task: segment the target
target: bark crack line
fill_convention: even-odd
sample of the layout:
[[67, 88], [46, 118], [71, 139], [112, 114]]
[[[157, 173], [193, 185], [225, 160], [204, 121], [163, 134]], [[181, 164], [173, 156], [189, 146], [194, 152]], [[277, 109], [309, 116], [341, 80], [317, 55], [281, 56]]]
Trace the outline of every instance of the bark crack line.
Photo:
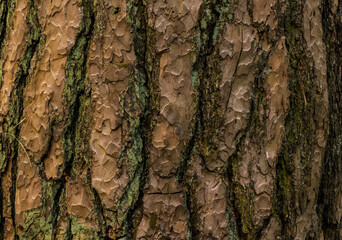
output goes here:
[[[3, 0], [5, 1], [1, 1], [0, 6], [0, 50], [1, 58], [3, 58], [4, 48], [6, 42], [6, 38], [8, 34], [9, 24], [14, 8], [14, 4], [15, 4], [14, 0]], [[2, 72], [1, 70], [0, 77], [0, 88], [2, 85]], [[0, 64], [2, 69], [3, 62], [3, 59], [1, 59], [1, 63]]]
[[50, 217], [50, 222], [53, 228], [52, 232], [55, 238], [57, 233], [55, 227], [56, 226], [60, 207], [60, 202], [61, 196], [67, 182], [67, 178], [71, 175], [75, 158], [78, 157], [75, 149], [78, 143], [77, 134], [78, 125], [82, 114], [81, 110], [85, 108], [84, 104], [89, 102], [91, 94], [87, 84], [86, 73], [86, 62], [91, 38], [94, 27], [95, 17], [93, 7], [94, 4], [92, 0], [82, 0], [82, 19], [79, 30], [76, 37], [75, 43], [71, 49], [68, 57], [65, 71], [66, 73], [66, 81], [63, 93], [63, 100], [65, 108], [65, 116], [66, 120], [65, 125], [65, 131], [63, 135], [64, 161], [62, 168], [63, 173], [61, 179], [54, 181], [53, 186], [57, 187], [57, 191], [54, 197]]
[[[289, 55], [289, 89], [291, 94], [289, 100], [289, 107], [285, 121], [285, 136], [278, 156], [276, 168], [276, 196], [277, 203], [274, 204], [275, 215], [279, 217], [282, 225], [281, 235], [287, 238], [294, 238], [295, 214], [295, 191], [300, 191], [294, 187], [294, 182], [293, 173], [295, 168], [293, 158], [298, 148], [301, 152], [300, 160], [302, 166], [305, 166], [304, 161], [307, 163], [312, 157], [311, 149], [314, 130], [312, 126], [312, 117], [315, 107], [312, 102], [314, 98], [313, 93], [310, 89], [314, 89], [313, 82], [315, 78], [313, 69], [310, 67], [312, 59], [307, 57], [306, 48], [306, 44], [303, 34], [303, 4], [299, 1], [291, 0], [287, 5], [284, 22], [285, 40], [286, 45]], [[303, 93], [305, 90], [307, 94], [306, 99]]]
[[[256, 71], [256, 77], [254, 84], [249, 114], [246, 128], [239, 131], [236, 135], [234, 141], [237, 143], [235, 152], [228, 158], [227, 178], [228, 182], [227, 186], [228, 190], [228, 195], [227, 214], [230, 218], [231, 214], [236, 215], [236, 222], [231, 221], [230, 223], [236, 230], [234, 238], [250, 238], [260, 235], [271, 218], [264, 219], [264, 224], [260, 227], [256, 228], [253, 222], [253, 213], [249, 212], [246, 208], [251, 202], [252, 197], [250, 191], [245, 191], [240, 184], [237, 178], [238, 174], [238, 165], [244, 152], [244, 143], [246, 138], [249, 137], [254, 140], [258, 130], [263, 128], [266, 119], [260, 120], [258, 117], [260, 107], [266, 107], [264, 101], [266, 92], [264, 86], [266, 77], [265, 74], [265, 70], [268, 64], [268, 60], [281, 36], [279, 29], [275, 30], [276, 34], [272, 35], [270, 30], [267, 24], [252, 23], [250, 26], [252, 26], [258, 30], [259, 39], [264, 39], [265, 36], [270, 42], [271, 46], [269, 50], [262, 50], [261, 46], [256, 44], [258, 53]], [[234, 211], [228, 210], [229, 207], [234, 209]], [[249, 11], [251, 16], [253, 14]], [[232, 234], [229, 235], [233, 238]], [[254, 189], [248, 189], [252, 191]]]
[[[237, 133], [236, 136], [239, 136], [238, 139], [234, 139], [237, 141], [236, 147], [236, 151], [230, 156], [228, 160], [227, 175], [229, 189], [229, 193], [228, 193], [230, 197], [231, 205], [234, 209], [236, 221], [237, 230], [239, 234], [238, 239], [243, 236], [242, 229], [243, 226], [242, 217], [237, 205], [238, 200], [235, 191], [235, 189], [239, 184], [235, 178], [237, 174], [236, 171], [237, 171], [236, 166], [241, 156], [242, 149], [244, 145], [244, 142], [248, 135], [249, 130], [251, 129], [253, 124], [253, 120], [255, 120], [257, 112], [258, 106], [258, 93], [257, 95], [258, 84], [254, 84], [253, 96], [250, 108], [247, 125], [240, 135], [240, 133]], [[265, 65], [259, 67], [261, 73], [265, 66]]]
[[342, 228], [342, 224], [335, 221], [336, 208], [338, 207], [339, 197], [341, 190], [340, 184], [342, 176], [341, 169], [339, 166], [342, 158], [342, 114], [341, 107], [342, 91], [341, 78], [342, 72], [341, 68], [342, 56], [342, 46], [340, 38], [342, 30], [341, 18], [342, 14], [342, 2], [338, 0], [338, 5], [334, 13], [333, 9], [332, 2], [327, 0], [323, 0], [321, 5], [323, 32], [323, 39], [327, 49], [327, 78], [329, 105], [329, 133], [325, 152], [323, 162], [321, 174], [321, 181], [318, 199], [318, 215], [321, 219], [321, 227], [324, 234], [324, 239], [338, 239], [340, 230]]
[[197, 210], [196, 188], [192, 182], [191, 176], [187, 176], [187, 171], [193, 157], [197, 153], [202, 161], [205, 170], [209, 170], [205, 164], [205, 160], [214, 157], [217, 151], [217, 146], [215, 142], [218, 133], [219, 121], [220, 109], [219, 105], [220, 97], [219, 98], [220, 90], [217, 83], [222, 76], [219, 63], [220, 57], [217, 46], [224, 29], [225, 25], [230, 18], [229, 13], [229, 1], [204, 1], [201, 14], [198, 20], [198, 39], [196, 48], [198, 51], [195, 62], [192, 67], [191, 74], [193, 84], [197, 92], [195, 101], [196, 107], [196, 111], [190, 127], [190, 138], [185, 147], [180, 165], [177, 172], [177, 180], [185, 186], [185, 201], [189, 222], [189, 230], [188, 239], [195, 239], [199, 237], [199, 229], [200, 221]]
[[[8, 113], [6, 118], [4, 118], [2, 124], [4, 132], [2, 138], [2, 143], [5, 147], [1, 154], [4, 154], [5, 158], [5, 165], [8, 161], [12, 160], [11, 176], [12, 180], [12, 185], [10, 191], [11, 212], [11, 216], [14, 229], [15, 239], [19, 239], [16, 232], [15, 215], [15, 195], [16, 189], [17, 167], [17, 162], [19, 146], [19, 142], [18, 142], [20, 131], [20, 123], [24, 120], [21, 120], [23, 109], [23, 104], [24, 100], [23, 96], [23, 92], [29, 77], [29, 71], [31, 67], [31, 60], [39, 44], [41, 37], [41, 28], [38, 21], [37, 10], [33, 0], [29, 1], [29, 7], [28, 14], [26, 19], [29, 30], [28, 38], [26, 42], [26, 47], [25, 52], [19, 64], [19, 68], [15, 76], [14, 84], [12, 92], [10, 94], [10, 104]], [[13, 9], [9, 10], [11, 13], [15, 7], [12, 2], [10, 5]]]
[[[97, 222], [98, 220], [99, 234], [101, 238], [106, 237], [106, 228], [107, 226], [106, 219], [104, 216], [104, 210], [100, 196], [96, 190], [95, 188], [91, 187], [94, 197], [94, 206], [96, 210]], [[90, 186], [91, 184], [91, 171], [92, 170], [88, 169], [88, 175]]]
[[[4, 207], [3, 200], [3, 191], [1, 186], [0, 188], [0, 200], [1, 198], [0, 205], [1, 209], [0, 216], [0, 239], [3, 240], [4, 238], [4, 230], [5, 220], [3, 216]], [[0, 176], [0, 179], [2, 179], [2, 176]]]
[[122, 160], [125, 159], [130, 167], [129, 173], [130, 179], [123, 195], [118, 202], [118, 220], [123, 233], [117, 235], [117, 240], [124, 237], [133, 238], [137, 230], [136, 228], [139, 221], [139, 208], [141, 208], [143, 203], [144, 189], [148, 172], [148, 167], [150, 155], [148, 146], [151, 144], [152, 134], [155, 122], [154, 119], [159, 110], [159, 91], [156, 83], [155, 74], [159, 68], [159, 54], [157, 57], [153, 47], [155, 44], [155, 36], [147, 22], [147, 7], [145, 1], [135, 1], [129, 0], [128, 5], [129, 21], [132, 27], [134, 48], [136, 59], [136, 71], [128, 90], [132, 99], [132, 113], [127, 113], [128, 118], [129, 134], [130, 140], [125, 145], [121, 155]]
[[[1, 60], [0, 64], [1, 68], [0, 75], [0, 87], [2, 86], [2, 82], [3, 78], [2, 74], [3, 62], [3, 56], [5, 48], [6, 39], [9, 22], [11, 9], [10, 11], [9, 8], [10, 8], [12, 1], [10, 0], [5, 0], [0, 3], [0, 48]], [[2, 150], [5, 140], [5, 134], [1, 134], [1, 143], [0, 147], [1, 151], [0, 160], [0, 171], [2, 175], [3, 169], [3, 168], [6, 164], [6, 154], [1, 153], [6, 150]], [[6, 124], [2, 123], [3, 127], [3, 128], [6, 127]], [[1, 113], [0, 112], [0, 116], [3, 117]], [[6, 129], [2, 129], [2, 131], [6, 130]], [[3, 122], [4, 120], [1, 121]]]
[[[7, 19], [9, 14], [8, 13], [8, 1], [5, 0], [0, 3], [0, 38], [1, 58], [3, 58], [4, 44], [7, 31], [7, 27], [8, 23]], [[3, 203], [3, 195], [2, 184], [0, 184], [0, 198], [1, 196], [0, 203], [1, 210], [0, 215], [0, 239], [4, 239], [4, 228], [5, 220], [3, 216], [3, 210], [4, 212]], [[0, 179], [2, 179], [3, 175], [3, 171], [2, 173], [3, 168], [7, 161], [6, 160], [6, 156], [2, 151], [5, 144], [4, 140], [6, 141], [4, 136], [3, 133], [0, 137], [1, 137], [0, 150], [1, 148], [0, 157]], [[1, 71], [0, 80], [0, 88], [2, 85], [2, 71]], [[3, 64], [3, 59], [1, 59], [1, 69]]]

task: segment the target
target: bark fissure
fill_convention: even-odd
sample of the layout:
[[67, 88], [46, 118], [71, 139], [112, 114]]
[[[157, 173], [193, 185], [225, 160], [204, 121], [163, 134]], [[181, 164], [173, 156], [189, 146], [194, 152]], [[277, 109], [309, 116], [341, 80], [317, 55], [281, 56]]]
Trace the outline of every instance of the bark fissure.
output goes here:
[[319, 206], [318, 211], [321, 218], [321, 224], [324, 235], [324, 239], [340, 239], [340, 229], [342, 229], [342, 224], [336, 217], [338, 197], [341, 192], [340, 184], [342, 176], [341, 164], [342, 156], [342, 115], [340, 103], [341, 103], [342, 84], [341, 80], [342, 74], [341, 66], [342, 62], [342, 42], [341, 44], [342, 28], [341, 20], [342, 12], [342, 4], [339, 0], [334, 14], [333, 9], [332, 2], [328, 0], [322, 0], [322, 13], [324, 37], [324, 41], [327, 47], [327, 79], [329, 95], [329, 134], [323, 162], [322, 180], [320, 186], [319, 199]]
[[[94, 202], [97, 219], [98, 224], [99, 232], [100, 237], [102, 238], [106, 237], [106, 227], [107, 225], [106, 220], [104, 216], [104, 211], [101, 199], [97, 191], [92, 186], [92, 192], [94, 196]], [[91, 175], [90, 170], [88, 173], [88, 176], [92, 176]], [[89, 183], [91, 183], [91, 178], [89, 177]]]
[[[2, 128], [4, 131], [2, 138], [2, 147], [3, 147], [1, 155], [5, 156], [3, 164], [6, 164], [10, 161], [12, 161], [11, 170], [12, 185], [10, 191], [11, 213], [15, 239], [18, 239], [16, 227], [15, 214], [15, 201], [17, 173], [17, 161], [20, 142], [19, 143], [20, 123], [26, 119], [21, 119], [23, 111], [23, 104], [24, 100], [23, 95], [24, 89], [28, 81], [30, 68], [31, 68], [31, 60], [35, 53], [41, 37], [41, 29], [38, 22], [37, 11], [33, 0], [29, 1], [29, 11], [26, 19], [29, 29], [29, 33], [24, 54], [19, 64], [19, 69], [15, 76], [14, 84], [12, 92], [10, 94], [10, 105], [8, 115], [7, 117], [3, 119]], [[10, 3], [13, 9], [15, 7]], [[23, 152], [27, 152], [24, 148]], [[14, 11], [12, 9], [8, 11]]]
[[259, 57], [257, 68], [258, 70], [256, 74], [257, 77], [254, 84], [248, 120], [246, 128], [240, 132], [236, 134], [236, 151], [229, 157], [228, 162], [227, 174], [228, 180], [228, 195], [232, 204], [228, 204], [233, 206], [236, 219], [232, 224], [238, 228], [234, 229], [238, 234], [237, 239], [247, 239], [252, 236], [259, 234], [254, 232], [253, 225], [250, 221], [251, 217], [248, 211], [249, 205], [244, 202], [248, 201], [243, 194], [244, 191], [237, 178], [238, 174], [238, 170], [237, 167], [244, 151], [245, 141], [248, 136], [255, 134], [258, 129], [259, 120], [258, 115], [263, 97], [265, 93], [263, 89], [263, 83], [265, 80], [264, 70], [267, 66], [267, 61], [272, 51], [270, 50], [268, 53], [262, 52]]
[[[12, 1], [2, 1], [0, 4], [0, 21], [1, 19], [0, 26], [0, 50], [1, 58], [3, 58], [4, 46], [7, 34], [10, 14], [7, 12], [11, 11], [9, 9]], [[6, 154], [1, 153], [0, 158], [0, 167], [1, 173], [2, 175], [4, 165], [5, 167], [6, 161]], [[0, 147], [1, 151], [5, 144], [6, 146], [5, 141], [4, 139], [5, 137], [3, 133], [1, 136], [2, 139]], [[2, 75], [2, 71], [3, 59], [1, 59], [0, 84], [1, 87], [2, 85], [2, 80], [3, 76]]]
[[210, 172], [219, 174], [219, 172], [212, 171], [206, 166], [206, 162], [213, 158], [217, 157], [218, 148], [217, 143], [217, 138], [219, 133], [221, 109], [219, 105], [220, 97], [220, 91], [218, 84], [222, 76], [219, 63], [220, 59], [219, 51], [217, 46], [223, 32], [226, 21], [230, 19], [229, 12], [229, 1], [204, 1], [198, 23], [198, 28], [199, 32], [196, 40], [196, 59], [192, 66], [191, 75], [193, 84], [196, 90], [195, 98], [196, 110], [194, 117], [191, 123], [190, 137], [183, 152], [182, 159], [177, 172], [177, 180], [185, 186], [185, 207], [186, 205], [189, 221], [189, 228], [188, 239], [197, 239], [200, 235], [199, 225], [200, 221], [198, 214], [198, 206], [196, 194], [196, 180], [192, 176], [188, 176], [187, 172], [189, 167], [194, 158], [199, 157], [201, 160], [201, 164], [204, 169]]
[[11, 1], [4, 0], [6, 1], [2, 1], [0, 7], [0, 17], [1, 21], [0, 28], [0, 42], [2, 49], [3, 47], [3, 43], [5, 40], [6, 33], [7, 29], [7, 19], [8, 7], [8, 3]]
[[[13, 0], [5, 0], [0, 2], [0, 22], [1, 20], [0, 27], [0, 50], [1, 58], [3, 58], [4, 46], [6, 42], [6, 38], [8, 34], [10, 20], [13, 12], [15, 1]], [[2, 86], [2, 70], [0, 72], [0, 86]], [[1, 69], [2, 69], [3, 61], [2, 59], [1, 62]]]
[[66, 232], [66, 236], [65, 239], [67, 240], [71, 240], [73, 239], [72, 234], [72, 225], [71, 227], [72, 223], [72, 221], [69, 217], [67, 220]]
[[285, 134], [281, 149], [278, 158], [276, 169], [277, 178], [276, 189], [277, 200], [275, 208], [282, 224], [282, 236], [287, 239], [295, 237], [293, 229], [295, 226], [295, 218], [297, 213], [293, 212], [295, 201], [295, 194], [294, 181], [294, 160], [298, 147], [301, 147], [301, 153], [300, 157], [303, 165], [312, 159], [312, 153], [310, 148], [313, 137], [312, 120], [314, 106], [312, 104], [312, 94], [310, 90], [313, 86], [312, 79], [314, 79], [313, 70], [310, 64], [311, 59], [305, 57], [308, 55], [305, 49], [306, 45], [303, 34], [303, 6], [300, 1], [292, 0], [288, 4], [284, 21], [285, 26], [286, 46], [289, 53], [289, 89], [291, 93], [288, 113], [285, 122]]
[[[1, 186], [0, 189], [0, 206], [2, 210], [0, 212], [0, 239], [3, 240], [4, 238], [4, 233], [5, 223], [5, 219], [3, 215], [4, 204], [3, 203], [3, 191]], [[1, 180], [1, 176], [0, 178]]]
[[[62, 177], [53, 183], [54, 186], [59, 186], [53, 201], [50, 220], [52, 224], [54, 237], [57, 234], [55, 226], [56, 226], [60, 208], [60, 201], [63, 191], [65, 192], [65, 186], [68, 178], [78, 174], [77, 172], [73, 172], [75, 159], [84, 162], [90, 161], [83, 156], [78, 152], [82, 141], [88, 144], [87, 139], [89, 135], [82, 139], [78, 139], [78, 131], [84, 130], [78, 125], [82, 124], [81, 119], [82, 115], [87, 111], [87, 105], [90, 100], [91, 93], [89, 89], [86, 73], [86, 63], [90, 42], [94, 27], [95, 17], [93, 9], [94, 4], [92, 0], [83, 0], [82, 5], [83, 13], [79, 31], [76, 37], [75, 43], [71, 49], [67, 60], [66, 69], [66, 83], [63, 92], [63, 98], [65, 109], [65, 114], [67, 114], [65, 126], [65, 130], [63, 138], [64, 156], [64, 162], [60, 171], [62, 171]], [[72, 224], [72, 219], [69, 223]], [[88, 118], [89, 116], [84, 117]]]
[[128, 6], [129, 20], [131, 24], [133, 35], [134, 50], [136, 57], [136, 71], [128, 90], [132, 99], [132, 113], [127, 113], [130, 139], [122, 151], [121, 158], [127, 159], [128, 164], [134, 167], [133, 168], [130, 179], [125, 191], [118, 204], [119, 208], [118, 214], [119, 222], [122, 227], [122, 233], [118, 235], [116, 239], [127, 238], [133, 238], [136, 233], [136, 228], [140, 217], [138, 211], [142, 206], [142, 201], [144, 194], [144, 188], [148, 172], [149, 152], [149, 146], [152, 138], [151, 134], [155, 124], [154, 119], [159, 109], [159, 98], [158, 89], [155, 77], [159, 64], [158, 60], [161, 56], [157, 56], [153, 49], [155, 39], [152, 30], [148, 25], [147, 12], [147, 7], [145, 1], [128, 1]]

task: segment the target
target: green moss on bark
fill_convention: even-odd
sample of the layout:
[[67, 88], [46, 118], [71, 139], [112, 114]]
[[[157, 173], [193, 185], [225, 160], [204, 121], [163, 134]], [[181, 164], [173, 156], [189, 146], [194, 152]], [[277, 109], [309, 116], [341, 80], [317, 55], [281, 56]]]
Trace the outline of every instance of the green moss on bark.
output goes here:
[[67, 220], [67, 224], [66, 229], [67, 229], [66, 234], [65, 236], [61, 236], [56, 238], [58, 240], [81, 239], [88, 240], [98, 240], [102, 238], [98, 236], [98, 232], [97, 231], [93, 229], [88, 227], [85, 223], [79, 222], [76, 216], [72, 216]]
[[42, 239], [51, 240], [52, 238], [52, 227], [46, 220], [42, 215], [40, 209], [35, 209], [37, 210], [32, 210], [25, 213], [25, 217], [26, 219], [25, 223], [23, 227], [24, 228], [24, 232], [20, 238], [20, 239], [27, 240]]

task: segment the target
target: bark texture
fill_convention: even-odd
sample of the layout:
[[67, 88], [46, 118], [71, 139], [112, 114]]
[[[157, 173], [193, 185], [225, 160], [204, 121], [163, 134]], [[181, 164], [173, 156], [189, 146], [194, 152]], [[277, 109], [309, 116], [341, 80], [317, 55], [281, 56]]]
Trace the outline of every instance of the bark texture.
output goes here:
[[39, 0], [0, 0], [0, 239], [211, 239], [237, 240], [258, 239], [334, 240], [342, 239], [342, 35], [342, 0], [336, 0]]

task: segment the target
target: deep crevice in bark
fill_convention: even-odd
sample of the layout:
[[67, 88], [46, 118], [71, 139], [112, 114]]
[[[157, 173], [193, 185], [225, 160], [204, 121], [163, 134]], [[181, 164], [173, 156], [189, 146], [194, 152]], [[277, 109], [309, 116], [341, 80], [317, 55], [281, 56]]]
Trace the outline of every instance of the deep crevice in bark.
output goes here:
[[206, 166], [206, 162], [213, 158], [217, 157], [217, 140], [219, 132], [220, 114], [219, 97], [220, 91], [218, 85], [221, 75], [221, 71], [219, 62], [220, 56], [218, 50], [218, 42], [224, 30], [225, 24], [228, 19], [229, 7], [229, 1], [204, 1], [198, 21], [199, 39], [196, 47], [198, 52], [191, 71], [192, 83], [197, 91], [195, 100], [196, 110], [195, 114], [190, 126], [190, 137], [183, 152], [182, 159], [177, 172], [177, 180], [185, 186], [185, 200], [189, 221], [189, 239], [197, 239], [201, 235], [199, 230], [200, 220], [197, 212], [198, 210], [196, 192], [196, 183], [194, 183], [192, 177], [187, 174], [188, 167], [194, 157], [200, 157], [201, 164], [205, 171], [213, 172]]
[[[106, 220], [104, 216], [104, 212], [101, 199], [97, 191], [92, 187], [91, 189], [94, 196], [94, 205], [96, 213], [98, 223], [99, 231], [100, 238], [102, 239], [106, 237], [106, 227], [107, 225]], [[91, 176], [90, 169], [88, 172], [88, 176]], [[88, 177], [90, 181], [89, 181], [91, 184], [91, 179], [92, 178]]]
[[277, 201], [275, 207], [276, 214], [280, 219], [282, 224], [281, 233], [284, 239], [294, 238], [294, 231], [296, 214], [295, 209], [295, 193], [302, 190], [294, 188], [294, 159], [299, 146], [301, 150], [300, 160], [301, 166], [305, 166], [305, 162], [312, 160], [312, 154], [310, 146], [314, 145], [309, 142], [313, 139], [312, 118], [314, 109], [312, 92], [313, 86], [314, 72], [310, 63], [313, 60], [307, 57], [306, 46], [303, 33], [303, 5], [300, 1], [292, 0], [287, 5], [284, 22], [284, 27], [286, 39], [286, 45], [289, 55], [289, 89], [291, 93], [288, 112], [285, 121], [285, 134], [278, 158], [276, 169], [277, 182], [276, 183], [276, 191]]
[[[25, 52], [19, 64], [19, 68], [16, 74], [13, 89], [10, 95], [9, 117], [3, 119], [3, 129], [5, 132], [2, 137], [2, 144], [6, 146], [4, 150], [6, 158], [5, 162], [12, 161], [11, 174], [12, 185], [10, 191], [11, 215], [14, 231], [15, 239], [18, 239], [16, 227], [15, 214], [15, 198], [17, 174], [17, 162], [19, 147], [19, 138], [21, 118], [23, 111], [23, 92], [28, 80], [31, 60], [36, 50], [40, 40], [41, 32], [37, 16], [37, 12], [33, 0], [29, 1], [29, 11], [26, 19], [29, 29], [29, 33]], [[10, 2], [11, 8], [15, 7], [12, 2]], [[8, 11], [13, 11], [13, 9]], [[8, 22], [8, 20], [4, 22]]]
[[72, 234], [72, 221], [69, 217], [67, 220], [66, 233], [66, 240], [71, 240], [73, 239]]
[[271, 50], [266, 54], [264, 51], [260, 56], [256, 67], [257, 71], [256, 76], [258, 76], [255, 80], [254, 84], [253, 91], [248, 120], [246, 128], [237, 133], [235, 138], [236, 144], [236, 149], [234, 153], [228, 158], [227, 176], [229, 184], [229, 191], [228, 195], [232, 204], [231, 204], [234, 209], [235, 219], [234, 225], [236, 225], [238, 234], [238, 239], [248, 239], [255, 234], [251, 228], [249, 234], [243, 231], [244, 228], [252, 227], [246, 218], [247, 216], [240, 212], [248, 209], [241, 209], [240, 201], [238, 194], [241, 190], [240, 188], [240, 184], [236, 178], [237, 174], [237, 165], [239, 161], [242, 156], [245, 141], [249, 134], [253, 136], [253, 132], [257, 131], [256, 127], [258, 122], [257, 115], [259, 112], [260, 103], [262, 100], [262, 94], [264, 93], [262, 85], [265, 77], [263, 74], [264, 70], [267, 66], [269, 56], [272, 51]]
[[[3, 240], [4, 238], [4, 234], [5, 220], [3, 214], [4, 207], [3, 206], [3, 191], [1, 187], [0, 188], [0, 197], [1, 201], [0, 202], [0, 206], [2, 210], [0, 212], [0, 239]], [[0, 179], [2, 179], [1, 177]]]
[[[196, 110], [190, 132], [190, 139], [187, 144], [183, 153], [182, 159], [177, 175], [178, 181], [186, 186], [185, 200], [187, 211], [189, 215], [189, 231], [190, 239], [195, 239], [199, 237], [200, 231], [198, 230], [199, 218], [197, 215], [197, 207], [196, 198], [193, 193], [197, 191], [193, 189], [192, 185], [184, 180], [189, 165], [193, 155], [193, 152], [200, 137], [199, 130], [203, 124], [203, 90], [204, 80], [206, 72], [207, 63], [208, 59], [212, 53], [214, 48], [212, 44], [213, 40], [213, 33], [215, 28], [215, 24], [218, 17], [219, 12], [216, 11], [215, 6], [215, 2], [210, 3], [210, 1], [205, 3], [198, 21], [199, 27], [200, 42], [198, 47], [199, 51], [196, 61], [193, 65], [191, 70], [193, 81], [193, 83], [197, 89]], [[201, 27], [201, 21], [204, 21], [203, 25]], [[211, 18], [213, 15], [214, 19]]]
[[[143, 205], [144, 188], [147, 178], [149, 160], [150, 156], [148, 147], [152, 140], [152, 133], [154, 125], [154, 118], [159, 110], [159, 96], [155, 77], [155, 73], [159, 68], [159, 58], [151, 47], [155, 44], [154, 34], [148, 25], [147, 12], [147, 7], [145, 2], [141, 0], [139, 1], [128, 1], [128, 10], [129, 18], [133, 32], [133, 37], [134, 49], [136, 57], [136, 70], [134, 78], [129, 87], [129, 91], [133, 102], [133, 112], [129, 115], [128, 119], [130, 130], [129, 134], [131, 138], [129, 142], [125, 147], [122, 156], [127, 154], [127, 161], [131, 161], [136, 162], [134, 171], [122, 197], [118, 202], [121, 207], [128, 204], [127, 209], [119, 213], [119, 217], [123, 218], [122, 227], [122, 234], [119, 234], [116, 239], [127, 238], [133, 238], [137, 232], [136, 228], [140, 217], [139, 211]], [[134, 123], [136, 122], [138, 117], [138, 124]], [[128, 155], [133, 155], [133, 159]]]
[[[52, 232], [55, 237], [57, 233], [55, 227], [57, 224], [57, 219], [59, 214], [60, 200], [67, 181], [67, 178], [71, 176], [74, 161], [76, 157], [75, 148], [77, 144], [77, 140], [76, 133], [79, 122], [79, 117], [84, 113], [80, 112], [83, 106], [90, 97], [90, 92], [87, 87], [86, 74], [86, 62], [92, 34], [94, 28], [95, 16], [93, 9], [93, 0], [84, 0], [82, 2], [83, 12], [82, 21], [74, 44], [70, 51], [67, 61], [66, 68], [66, 83], [63, 92], [63, 96], [67, 117], [66, 116], [65, 130], [63, 138], [64, 156], [63, 172], [62, 177], [53, 184], [55, 186], [59, 186], [53, 201], [50, 218], [53, 227]], [[69, 223], [72, 224], [72, 219]]]
[[8, 10], [9, 6], [8, 6], [11, 1], [12, 0], [5, 0], [1, 2], [0, 7], [0, 20], [1, 24], [0, 25], [0, 45], [2, 50], [3, 48], [3, 44], [5, 40], [7, 30], [8, 30], [7, 26], [8, 20], [7, 22]]
[[340, 186], [342, 178], [341, 162], [342, 160], [342, 113], [341, 109], [342, 89], [342, 80], [341, 82], [342, 72], [341, 68], [342, 60], [342, 46], [341, 42], [342, 32], [342, 22], [341, 24], [342, 8], [341, 2], [339, 0], [336, 13], [332, 13], [332, 1], [326, 0], [322, 0], [322, 9], [323, 35], [325, 44], [327, 48], [327, 78], [329, 102], [329, 133], [325, 153], [323, 160], [323, 169], [321, 173], [322, 178], [319, 193], [318, 204], [319, 206], [317, 210], [321, 220], [321, 225], [324, 235], [324, 239], [332, 239], [330, 240], [340, 239], [340, 232], [342, 225], [337, 219], [334, 219], [338, 205], [341, 188]]
[[[1, 54], [3, 51], [3, 47], [7, 30], [7, 20], [8, 6], [8, 1], [2, 1], [0, 4], [0, 42]], [[0, 208], [1, 206], [0, 215], [0, 239], [4, 239], [4, 234], [5, 220], [3, 216], [3, 210], [4, 212], [3, 203], [3, 195], [2, 184], [0, 184]], [[1, 145], [5, 144], [4, 143], [3, 138], [4, 140], [4, 136], [1, 136]], [[4, 172], [0, 172], [0, 180], [2, 179], [3, 173]], [[0, 87], [2, 84], [2, 75], [0, 81]], [[1, 165], [0, 171], [1, 169], [5, 163], [4, 161]], [[3, 147], [2, 145], [1, 148]]]

